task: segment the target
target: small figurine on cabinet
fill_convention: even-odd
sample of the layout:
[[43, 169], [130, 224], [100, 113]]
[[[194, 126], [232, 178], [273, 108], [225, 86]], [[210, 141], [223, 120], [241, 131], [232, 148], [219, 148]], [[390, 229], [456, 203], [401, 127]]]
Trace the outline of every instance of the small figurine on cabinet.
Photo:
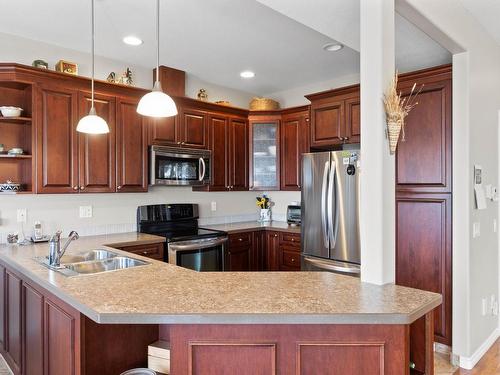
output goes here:
[[197, 96], [199, 100], [203, 101], [207, 101], [208, 99], [208, 95], [205, 89], [201, 88], [198, 93]]
[[43, 60], [37, 59], [39, 60], [35, 60], [32, 62], [32, 66], [38, 68], [44, 69], [48, 69], [48, 63]]
[[61, 60], [55, 65], [56, 71], [74, 75], [78, 75], [78, 65], [75, 63], [70, 62], [62, 60]]
[[125, 72], [123, 73], [121, 77], [118, 78], [115, 72], [111, 72], [108, 76], [106, 80], [111, 83], [127, 85], [131, 86], [132, 84], [133, 86], [133, 74], [130, 68], [127, 68]]

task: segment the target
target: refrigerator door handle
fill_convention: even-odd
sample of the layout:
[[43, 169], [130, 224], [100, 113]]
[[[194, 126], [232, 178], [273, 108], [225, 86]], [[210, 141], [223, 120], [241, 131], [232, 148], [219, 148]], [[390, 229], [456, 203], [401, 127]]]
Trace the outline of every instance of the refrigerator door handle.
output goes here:
[[330, 164], [330, 168], [328, 188], [328, 200], [327, 204], [328, 210], [328, 229], [330, 241], [330, 245], [331, 249], [335, 248], [337, 238], [338, 230], [338, 221], [339, 209], [338, 194], [336, 186], [336, 164], [334, 160]]
[[324, 270], [337, 272], [341, 273], [356, 274], [360, 274], [360, 267], [356, 265], [351, 265], [346, 263], [331, 261], [325, 261], [305, 256], [304, 257], [304, 261], [316, 267]]
[[329, 246], [328, 221], [327, 218], [327, 201], [329, 166], [330, 161], [326, 161], [324, 166], [322, 186], [321, 195], [321, 218], [322, 228], [324, 236], [323, 241], [324, 241], [324, 245], [327, 249]]

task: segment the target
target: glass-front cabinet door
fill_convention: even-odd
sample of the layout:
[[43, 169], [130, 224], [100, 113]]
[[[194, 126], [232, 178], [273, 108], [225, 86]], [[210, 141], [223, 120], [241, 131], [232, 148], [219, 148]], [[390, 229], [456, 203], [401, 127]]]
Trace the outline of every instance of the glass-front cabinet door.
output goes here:
[[251, 159], [250, 182], [250, 190], [280, 190], [280, 185], [279, 168], [280, 164], [279, 155], [279, 133], [280, 119], [274, 116], [250, 116], [250, 123], [251, 148], [250, 153]]

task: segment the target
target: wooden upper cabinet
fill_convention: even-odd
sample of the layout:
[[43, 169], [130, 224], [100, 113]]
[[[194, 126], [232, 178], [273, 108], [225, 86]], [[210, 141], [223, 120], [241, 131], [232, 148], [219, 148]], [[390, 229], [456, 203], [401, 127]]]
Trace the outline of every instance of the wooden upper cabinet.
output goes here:
[[154, 144], [172, 146], [177, 146], [180, 141], [180, 138], [178, 122], [178, 116], [172, 116], [172, 117], [153, 119], [149, 119], [150, 126], [149, 127], [149, 144]]
[[244, 191], [249, 189], [248, 156], [248, 145], [249, 141], [248, 130], [248, 123], [246, 119], [241, 119], [231, 118], [229, 121], [229, 172], [229, 177], [230, 189], [236, 191]]
[[396, 187], [399, 191], [428, 192], [452, 192], [452, 128], [451, 124], [452, 118], [452, 110], [451, 101], [452, 93], [451, 70], [447, 73], [437, 75], [409, 77], [400, 81], [399, 88], [404, 94], [408, 94], [413, 84], [424, 85], [422, 91], [418, 97], [418, 103], [405, 119], [405, 133], [406, 141], [399, 141], [396, 156]]
[[249, 188], [252, 190], [261, 190], [265, 191], [274, 190], [280, 190], [280, 128], [281, 114], [273, 115], [262, 115], [253, 115], [249, 117], [249, 153], [250, 159]]
[[75, 90], [60, 88], [43, 87], [38, 89], [36, 106], [37, 120], [37, 192], [42, 193], [64, 193], [77, 192], [79, 187], [78, 182], [78, 162], [76, 125], [78, 120], [78, 94]]
[[[115, 98], [103, 95], [95, 95], [95, 107], [97, 114], [107, 122], [110, 131], [106, 134], [89, 134], [79, 133], [79, 188], [80, 192], [94, 193], [101, 192], [114, 192], [116, 185], [116, 157], [115, 153], [116, 135], [116, 122], [115, 120], [116, 108]], [[79, 119], [87, 115], [91, 106], [91, 94], [80, 92], [79, 107]]]
[[360, 100], [359, 96], [345, 100], [345, 111], [346, 115], [345, 130], [344, 136], [346, 139], [346, 143], [359, 143], [360, 141], [361, 130], [360, 127], [361, 126], [360, 119]]
[[281, 183], [281, 190], [300, 190], [301, 178], [301, 166], [302, 154], [309, 151], [309, 120], [309, 112], [307, 108], [299, 108], [293, 112], [284, 114], [282, 118], [281, 129], [281, 139], [280, 143], [281, 155], [281, 167], [280, 171]]
[[181, 113], [180, 126], [181, 139], [180, 143], [181, 147], [207, 149], [208, 147], [208, 138], [207, 113], [205, 112], [193, 109], [183, 109]]
[[360, 143], [360, 92], [359, 85], [354, 85], [346, 87], [305, 96], [311, 101], [311, 111], [310, 126], [311, 142], [310, 146], [313, 148], [329, 148], [346, 143]]
[[116, 144], [117, 154], [117, 192], [134, 192], [147, 191], [148, 187], [147, 152], [147, 120], [136, 112], [138, 100], [134, 99], [120, 98], [117, 101], [117, 140]]
[[332, 101], [327, 103], [315, 104], [311, 105], [311, 147], [316, 147], [329, 146], [343, 143], [345, 107], [344, 106], [344, 101], [340, 100], [341, 101]]
[[229, 121], [227, 117], [216, 115], [211, 115], [209, 118], [209, 143], [212, 154], [211, 165], [211, 181], [209, 190], [218, 191], [222, 191], [229, 190], [230, 183], [228, 174], [229, 170], [229, 163], [228, 146], [229, 142], [228, 121]]

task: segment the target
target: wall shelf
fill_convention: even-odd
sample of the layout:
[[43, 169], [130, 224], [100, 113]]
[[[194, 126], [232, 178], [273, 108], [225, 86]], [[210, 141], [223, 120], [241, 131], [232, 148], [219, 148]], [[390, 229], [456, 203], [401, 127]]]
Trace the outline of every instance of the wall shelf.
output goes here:
[[16, 155], [0, 154], [0, 158], [13, 159], [32, 159], [32, 155]]
[[32, 119], [29, 117], [0, 117], [0, 122], [13, 123], [31, 123]]

